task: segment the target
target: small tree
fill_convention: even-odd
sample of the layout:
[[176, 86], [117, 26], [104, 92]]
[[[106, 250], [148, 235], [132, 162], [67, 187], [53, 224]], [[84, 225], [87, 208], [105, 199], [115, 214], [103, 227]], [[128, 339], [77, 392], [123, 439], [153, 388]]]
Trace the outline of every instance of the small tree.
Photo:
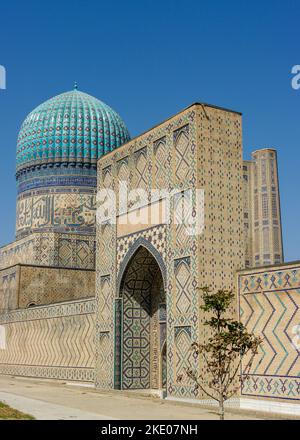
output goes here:
[[[197, 389], [201, 389], [205, 394], [218, 402], [220, 419], [224, 421], [224, 402], [233, 396], [248, 377], [255, 356], [258, 352], [258, 348], [262, 342], [262, 339], [248, 332], [244, 325], [240, 322], [227, 318], [230, 305], [234, 298], [232, 291], [224, 290], [219, 290], [213, 294], [208, 287], [202, 287], [204, 304], [200, 307], [203, 311], [211, 313], [210, 319], [205, 321], [205, 325], [209, 327], [211, 332], [209, 337], [207, 343], [203, 344], [196, 342], [192, 343], [191, 349], [196, 358], [202, 355], [207, 367], [202, 378], [192, 367], [185, 368], [185, 374], [194, 382]], [[247, 355], [249, 356], [243, 370], [242, 374], [238, 374], [242, 361]], [[183, 373], [177, 377], [180, 382], [183, 378]]]

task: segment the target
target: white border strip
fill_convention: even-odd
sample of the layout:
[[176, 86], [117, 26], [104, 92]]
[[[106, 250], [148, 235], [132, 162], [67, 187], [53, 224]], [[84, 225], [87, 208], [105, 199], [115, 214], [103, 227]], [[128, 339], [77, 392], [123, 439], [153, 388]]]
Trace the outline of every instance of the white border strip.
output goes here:
[[[194, 404], [200, 404], [215, 407], [217, 406], [217, 402], [211, 399], [202, 399], [182, 398], [170, 397], [166, 396], [165, 400], [181, 402], [189, 403]], [[240, 399], [238, 398], [232, 398], [225, 402], [225, 407], [230, 407], [239, 408], [240, 406]]]
[[240, 409], [247, 409], [257, 411], [261, 411], [280, 414], [288, 414], [300, 416], [300, 402], [292, 404], [292, 403], [281, 402], [277, 401], [277, 402], [273, 401], [244, 398], [240, 398]]
[[[292, 403], [288, 403], [280, 401], [270, 401], [262, 399], [252, 399], [246, 398], [240, 397], [242, 398], [235, 398], [231, 399], [225, 403], [225, 407], [238, 408], [243, 409], [263, 412], [267, 412], [281, 414], [289, 414], [291, 415], [300, 416], [300, 402]], [[165, 401], [166, 400], [172, 401], [183, 402], [194, 404], [200, 404], [214, 407], [217, 406], [217, 403], [211, 399], [196, 399], [186, 398], [166, 397]]]

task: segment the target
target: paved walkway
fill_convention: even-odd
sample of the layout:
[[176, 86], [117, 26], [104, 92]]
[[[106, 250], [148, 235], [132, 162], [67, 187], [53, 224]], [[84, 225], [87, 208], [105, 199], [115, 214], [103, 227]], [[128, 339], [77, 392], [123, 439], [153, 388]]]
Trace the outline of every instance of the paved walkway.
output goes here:
[[37, 420], [114, 420], [114, 418], [108, 416], [92, 413], [74, 408], [69, 408], [62, 405], [54, 404], [40, 400], [33, 399], [5, 392], [0, 392], [0, 400], [15, 409], [34, 416]]
[[[135, 395], [123, 395], [117, 392], [107, 392], [101, 393], [89, 387], [74, 386], [54, 381], [47, 381], [32, 379], [14, 378], [7, 376], [0, 376], [0, 400], [21, 411], [33, 415], [37, 420], [130, 420], [134, 419], [159, 420], [190, 420], [219, 419], [215, 409], [206, 409], [202, 407], [175, 403], [160, 399]], [[226, 418], [233, 420], [259, 419], [259, 416], [241, 412], [236, 414], [228, 411]]]

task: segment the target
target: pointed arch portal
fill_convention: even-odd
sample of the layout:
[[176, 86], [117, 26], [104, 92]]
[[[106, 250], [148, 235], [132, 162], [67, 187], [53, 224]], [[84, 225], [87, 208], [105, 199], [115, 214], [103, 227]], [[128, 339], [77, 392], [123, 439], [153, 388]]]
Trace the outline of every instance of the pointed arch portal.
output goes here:
[[165, 383], [166, 369], [166, 302], [163, 275], [161, 267], [153, 254], [145, 246], [139, 245], [126, 261], [126, 266], [120, 271], [122, 275], [119, 280], [119, 313], [116, 313], [115, 358], [115, 388], [122, 389], [162, 389]]

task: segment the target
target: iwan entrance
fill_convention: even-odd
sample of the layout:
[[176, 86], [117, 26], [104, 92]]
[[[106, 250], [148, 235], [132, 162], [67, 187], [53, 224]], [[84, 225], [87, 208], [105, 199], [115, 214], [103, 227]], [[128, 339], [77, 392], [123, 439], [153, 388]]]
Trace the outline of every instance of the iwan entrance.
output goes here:
[[145, 247], [141, 246], [137, 250], [127, 264], [120, 284], [119, 301], [119, 307], [116, 318], [116, 330], [115, 355], [116, 368], [115, 387], [124, 390], [164, 390], [166, 385], [166, 303], [164, 285], [161, 270], [154, 256]]

